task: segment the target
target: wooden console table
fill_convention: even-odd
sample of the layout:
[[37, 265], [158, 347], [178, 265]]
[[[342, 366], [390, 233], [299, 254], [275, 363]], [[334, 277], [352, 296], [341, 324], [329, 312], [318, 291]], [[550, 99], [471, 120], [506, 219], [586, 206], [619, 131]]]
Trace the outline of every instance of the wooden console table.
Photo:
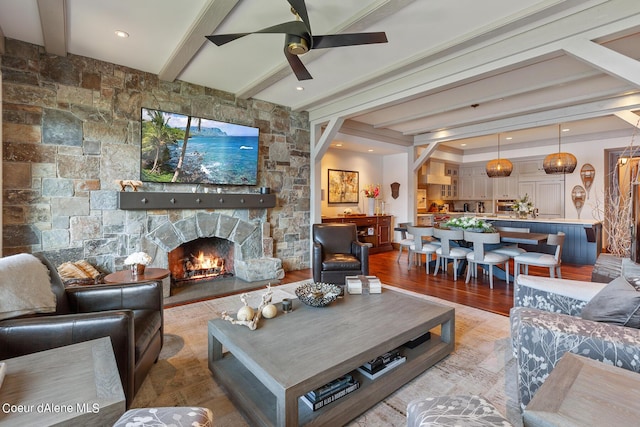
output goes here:
[[356, 224], [358, 231], [358, 241], [365, 243], [371, 243], [370, 253], [374, 253], [393, 250], [391, 232], [391, 215], [362, 216], [353, 215], [347, 216], [321, 218], [323, 223], [352, 223]]

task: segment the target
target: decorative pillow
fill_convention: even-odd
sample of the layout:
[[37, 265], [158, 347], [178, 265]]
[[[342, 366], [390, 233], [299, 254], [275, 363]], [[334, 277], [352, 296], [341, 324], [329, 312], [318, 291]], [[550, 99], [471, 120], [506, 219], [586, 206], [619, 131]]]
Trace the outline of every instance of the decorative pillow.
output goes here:
[[0, 319], [6, 319], [28, 314], [55, 312], [56, 306], [56, 298], [51, 288], [49, 269], [37, 258], [30, 254], [18, 254], [0, 258]]
[[76, 262], [66, 262], [59, 266], [57, 269], [63, 281], [67, 281], [73, 279], [94, 279], [100, 275], [101, 273], [85, 260], [81, 260]]
[[614, 324], [636, 328], [640, 328], [640, 293], [639, 288], [631, 284], [623, 277], [619, 277], [609, 283], [586, 304], [582, 311], [581, 316], [584, 319]]

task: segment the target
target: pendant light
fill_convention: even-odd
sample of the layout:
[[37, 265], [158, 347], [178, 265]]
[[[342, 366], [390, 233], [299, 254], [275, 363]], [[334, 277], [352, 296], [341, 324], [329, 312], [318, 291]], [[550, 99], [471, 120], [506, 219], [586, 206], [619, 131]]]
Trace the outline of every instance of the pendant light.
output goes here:
[[551, 154], [546, 156], [543, 163], [543, 167], [547, 175], [548, 174], [563, 174], [572, 173], [575, 169], [577, 165], [577, 159], [572, 153], [561, 152], [561, 125], [558, 125], [558, 153]]
[[509, 160], [500, 158], [500, 136], [498, 133], [498, 158], [487, 162], [486, 167], [486, 172], [488, 177], [507, 177], [511, 175], [513, 168], [513, 164]]

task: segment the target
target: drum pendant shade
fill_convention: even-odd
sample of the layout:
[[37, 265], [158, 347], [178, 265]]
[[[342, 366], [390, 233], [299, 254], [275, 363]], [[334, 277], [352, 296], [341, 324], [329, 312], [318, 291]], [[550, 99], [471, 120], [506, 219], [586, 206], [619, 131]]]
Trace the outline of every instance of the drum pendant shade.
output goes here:
[[561, 152], [561, 124], [558, 127], [558, 152], [546, 156], [543, 162], [543, 167], [546, 174], [565, 174], [572, 173], [575, 169], [577, 165], [577, 159], [573, 154], [565, 152]]
[[488, 177], [506, 177], [510, 176], [513, 170], [513, 164], [509, 160], [500, 158], [500, 137], [498, 134], [498, 158], [490, 161], [485, 165], [486, 172]]

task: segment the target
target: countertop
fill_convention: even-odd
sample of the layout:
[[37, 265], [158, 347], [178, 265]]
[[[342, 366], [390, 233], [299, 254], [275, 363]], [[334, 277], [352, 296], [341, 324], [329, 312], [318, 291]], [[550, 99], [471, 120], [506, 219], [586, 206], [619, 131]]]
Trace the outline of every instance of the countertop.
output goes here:
[[591, 219], [563, 218], [530, 218], [522, 219], [513, 217], [506, 215], [481, 215], [477, 217], [486, 220], [505, 220], [517, 222], [528, 222], [551, 223], [574, 224], [584, 225], [588, 225], [592, 226], [596, 224], [600, 224], [602, 221]]

